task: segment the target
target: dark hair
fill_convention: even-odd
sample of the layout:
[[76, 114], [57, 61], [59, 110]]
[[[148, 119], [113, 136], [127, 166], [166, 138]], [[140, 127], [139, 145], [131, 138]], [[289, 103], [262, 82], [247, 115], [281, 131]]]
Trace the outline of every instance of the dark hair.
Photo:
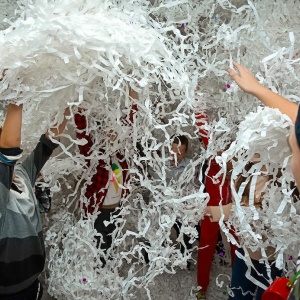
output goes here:
[[172, 143], [183, 145], [185, 145], [186, 149], [187, 152], [189, 145], [189, 141], [187, 137], [183, 135], [174, 135], [170, 138], [172, 139]]
[[0, 135], [1, 137], [2, 130], [2, 126], [0, 124]]

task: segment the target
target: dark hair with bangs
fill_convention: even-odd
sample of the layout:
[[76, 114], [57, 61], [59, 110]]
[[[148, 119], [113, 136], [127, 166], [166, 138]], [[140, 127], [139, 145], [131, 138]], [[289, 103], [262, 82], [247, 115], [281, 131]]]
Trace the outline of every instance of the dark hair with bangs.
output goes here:
[[171, 137], [172, 143], [174, 143], [179, 145], [185, 145], [186, 149], [186, 151], [188, 150], [189, 146], [189, 142], [188, 138], [184, 135], [174, 135]]

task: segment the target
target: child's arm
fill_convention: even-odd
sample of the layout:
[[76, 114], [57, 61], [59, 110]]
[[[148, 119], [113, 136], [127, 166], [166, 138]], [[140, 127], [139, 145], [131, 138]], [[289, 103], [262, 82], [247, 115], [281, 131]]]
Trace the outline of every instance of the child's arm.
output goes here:
[[20, 148], [21, 142], [21, 135], [22, 119], [22, 115], [23, 105], [21, 105], [9, 104], [8, 107], [5, 120], [0, 138], [0, 147], [3, 148]]
[[20, 158], [22, 151], [20, 148], [21, 140], [22, 111], [22, 105], [18, 106], [13, 104], [9, 104], [8, 107], [5, 120], [2, 131], [0, 137], [0, 231], [2, 227], [2, 223], [4, 219], [5, 213], [9, 199], [11, 183], [13, 178], [14, 168], [16, 161]]
[[257, 97], [263, 104], [272, 108], [277, 108], [284, 114], [288, 115], [294, 123], [296, 120], [298, 109], [298, 105], [295, 103], [273, 92], [259, 83], [250, 71], [243, 66], [235, 62], [233, 64], [238, 69], [238, 73], [233, 70], [234, 69], [229, 69], [228, 72], [232, 79], [238, 84], [240, 88], [246, 92], [251, 94]]

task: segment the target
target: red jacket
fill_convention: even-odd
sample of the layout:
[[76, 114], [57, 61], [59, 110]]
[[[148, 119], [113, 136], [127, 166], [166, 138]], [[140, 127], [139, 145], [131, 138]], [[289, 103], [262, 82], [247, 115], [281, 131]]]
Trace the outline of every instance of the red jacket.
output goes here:
[[[101, 208], [106, 196], [109, 182], [109, 170], [110, 166], [107, 162], [103, 160], [99, 160], [98, 167], [97, 165], [96, 171], [91, 180], [92, 183], [86, 187], [85, 197], [87, 198], [89, 202], [87, 206], [83, 203], [83, 208], [85, 212], [93, 213], [95, 209], [98, 210]], [[75, 123], [78, 129], [76, 133], [78, 139], [86, 139], [87, 143], [84, 145], [80, 145], [79, 148], [80, 153], [86, 157], [90, 156], [90, 151], [93, 144], [91, 136], [86, 134], [87, 121], [85, 116], [78, 113], [75, 116]], [[125, 158], [121, 153], [117, 153], [117, 157], [122, 168], [123, 184], [125, 187], [129, 180], [128, 166], [127, 162]], [[124, 197], [128, 194], [129, 190], [123, 188], [121, 197]], [[86, 159], [88, 166], [90, 161]]]
[[[227, 204], [231, 202], [231, 193], [229, 183], [226, 178], [220, 192], [220, 183], [215, 184], [212, 179], [220, 170], [221, 168], [216, 162], [213, 158], [208, 166], [210, 168], [207, 170], [207, 174], [205, 180], [205, 184], [206, 192], [210, 195], [210, 199], [207, 205], [210, 206], [218, 206], [222, 198], [222, 204]], [[194, 114], [197, 120], [196, 125], [199, 127], [203, 125], [208, 119], [208, 117], [203, 111], [199, 111]], [[206, 148], [207, 148], [209, 142], [209, 138], [206, 131], [200, 128], [199, 129], [199, 133]]]

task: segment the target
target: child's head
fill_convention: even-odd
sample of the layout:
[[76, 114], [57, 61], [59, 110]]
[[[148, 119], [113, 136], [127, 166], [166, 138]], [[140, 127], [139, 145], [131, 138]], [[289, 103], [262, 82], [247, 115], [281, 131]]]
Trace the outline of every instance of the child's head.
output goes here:
[[300, 189], [300, 107], [299, 105], [297, 118], [295, 124], [295, 130], [293, 130], [289, 137], [289, 144], [291, 148], [292, 152], [292, 163], [291, 161], [292, 171], [297, 184], [298, 189]]
[[176, 155], [177, 162], [179, 163], [182, 161], [186, 154], [188, 150], [189, 142], [187, 137], [183, 135], [175, 135], [177, 136], [173, 136], [172, 143], [172, 147], [171, 145], [172, 151], [171, 155], [172, 159], [171, 161], [174, 163], [175, 162], [174, 157]]

